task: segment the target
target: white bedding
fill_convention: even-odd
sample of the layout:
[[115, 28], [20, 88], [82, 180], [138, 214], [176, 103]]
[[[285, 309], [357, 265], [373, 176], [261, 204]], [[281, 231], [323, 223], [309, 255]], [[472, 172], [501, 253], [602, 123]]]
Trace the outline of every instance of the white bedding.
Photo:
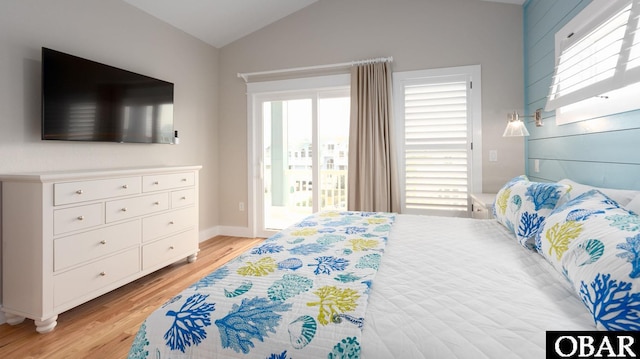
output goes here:
[[[291, 359], [333, 357], [317, 353], [360, 353], [363, 359], [394, 358], [474, 358], [545, 358], [545, 335], [547, 330], [596, 330], [592, 317], [565, 280], [541, 255], [526, 249], [495, 220], [397, 215], [390, 232], [385, 213], [372, 218], [370, 214], [346, 213], [340, 216], [329, 213], [299, 223], [246, 253], [194, 284], [153, 312], [141, 326], [129, 354], [129, 358], [207, 358], [211, 357], [278, 358]], [[359, 275], [355, 270], [361, 268], [378, 270]], [[352, 260], [339, 262], [333, 256], [347, 257], [353, 254]], [[352, 299], [363, 298], [362, 305], [348, 305]], [[350, 288], [360, 295], [350, 297], [344, 294]], [[333, 289], [336, 294], [324, 294], [323, 289]], [[332, 320], [326, 320], [329, 308]]]
[[596, 330], [591, 316], [563, 278], [538, 254], [523, 248], [497, 221], [406, 215], [398, 215], [390, 234], [383, 260], [372, 286], [362, 334], [362, 358], [545, 358], [545, 330]]

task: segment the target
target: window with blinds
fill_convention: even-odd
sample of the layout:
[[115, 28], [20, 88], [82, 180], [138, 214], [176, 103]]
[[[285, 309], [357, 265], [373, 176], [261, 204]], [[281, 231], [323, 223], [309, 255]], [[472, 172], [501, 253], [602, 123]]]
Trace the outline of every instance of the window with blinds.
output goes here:
[[470, 208], [468, 197], [470, 193], [482, 191], [481, 180], [481, 149], [479, 145], [473, 150], [471, 145], [476, 137], [480, 145], [481, 97], [480, 65], [462, 67], [394, 73], [394, 90], [396, 118], [398, 126], [399, 162], [401, 171], [402, 213], [406, 213], [468, 217]]
[[560, 124], [578, 121], [584, 119], [632, 110], [640, 108], [634, 96], [640, 88], [640, 0], [595, 0], [556, 34], [556, 65], [546, 107], [547, 111], [556, 110], [556, 123]]
[[453, 81], [451, 82], [437, 82], [405, 86], [404, 106], [405, 110], [404, 132], [405, 136], [404, 148], [405, 178], [405, 204], [407, 209], [457, 211], [467, 211], [468, 186], [468, 153], [467, 98], [467, 81]]

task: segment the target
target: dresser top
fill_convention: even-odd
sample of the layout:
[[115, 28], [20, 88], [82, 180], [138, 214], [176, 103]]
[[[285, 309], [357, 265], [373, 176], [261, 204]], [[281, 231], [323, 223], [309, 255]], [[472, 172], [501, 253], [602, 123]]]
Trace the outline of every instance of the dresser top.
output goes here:
[[201, 169], [202, 165], [185, 165], [183, 166], [164, 166], [142, 167], [119, 168], [103, 169], [74, 170], [60, 171], [32, 172], [4, 174], [0, 174], [0, 182], [38, 182], [43, 183], [81, 179], [104, 178], [153, 174], [182, 172], [187, 171], [196, 171]]

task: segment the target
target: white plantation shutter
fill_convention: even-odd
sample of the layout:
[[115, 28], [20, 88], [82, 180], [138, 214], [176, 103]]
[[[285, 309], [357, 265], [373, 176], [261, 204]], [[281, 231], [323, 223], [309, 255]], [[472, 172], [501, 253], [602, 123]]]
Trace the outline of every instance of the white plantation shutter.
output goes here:
[[[595, 0], [556, 34], [556, 66], [545, 110], [550, 111], [595, 98], [610, 99], [622, 98], [622, 93], [611, 92], [640, 82], [640, 0]], [[619, 112], [633, 108], [620, 108]], [[604, 107], [612, 105], [604, 103]]]
[[404, 124], [405, 140], [405, 205], [407, 209], [459, 211], [467, 211], [468, 185], [468, 163], [467, 88], [466, 80], [453, 82], [440, 82], [410, 85], [405, 85], [405, 120]]

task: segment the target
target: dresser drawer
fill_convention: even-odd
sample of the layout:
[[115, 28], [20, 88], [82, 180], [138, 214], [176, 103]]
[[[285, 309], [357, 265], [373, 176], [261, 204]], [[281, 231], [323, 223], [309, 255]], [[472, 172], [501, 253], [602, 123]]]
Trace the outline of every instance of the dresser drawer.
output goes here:
[[175, 191], [171, 192], [171, 208], [177, 208], [186, 206], [191, 205], [195, 203], [195, 189], [191, 188], [186, 190]]
[[54, 240], [54, 271], [59, 271], [78, 264], [104, 256], [108, 255], [129, 247], [141, 244], [141, 220], [135, 220], [133, 221], [111, 226], [105, 227], [91, 231], [65, 237]]
[[178, 173], [154, 175], [143, 176], [143, 192], [147, 192], [171, 189], [192, 186], [195, 184], [195, 173], [191, 172], [185, 172], [183, 173]]
[[145, 218], [142, 221], [142, 225], [143, 241], [148, 241], [157, 238], [175, 233], [194, 227], [197, 222], [195, 207], [190, 207]]
[[166, 265], [195, 253], [198, 251], [198, 241], [195, 229], [194, 229], [166, 238], [157, 241], [143, 246], [142, 251], [142, 259], [143, 271], [164, 263]]
[[101, 203], [97, 203], [95, 204], [87, 205], [55, 210], [53, 215], [54, 219], [54, 235], [56, 235], [92, 227], [102, 224], [104, 216], [103, 213], [103, 208]]
[[127, 177], [122, 178], [59, 183], [54, 183], [54, 205], [61, 205], [114, 197], [130, 195], [141, 193], [141, 177]]
[[109, 223], [117, 221], [136, 217], [168, 209], [169, 207], [169, 193], [160, 193], [158, 194], [148, 195], [132, 198], [125, 199], [106, 202], [106, 222]]
[[[86, 265], [54, 276], [54, 306], [59, 306], [73, 300], [77, 300], [91, 293], [107, 287], [111, 284], [124, 279], [140, 271], [139, 254], [139, 248], [133, 248], [125, 252], [90, 263]], [[96, 293], [96, 296], [102, 294], [104, 290]]]

